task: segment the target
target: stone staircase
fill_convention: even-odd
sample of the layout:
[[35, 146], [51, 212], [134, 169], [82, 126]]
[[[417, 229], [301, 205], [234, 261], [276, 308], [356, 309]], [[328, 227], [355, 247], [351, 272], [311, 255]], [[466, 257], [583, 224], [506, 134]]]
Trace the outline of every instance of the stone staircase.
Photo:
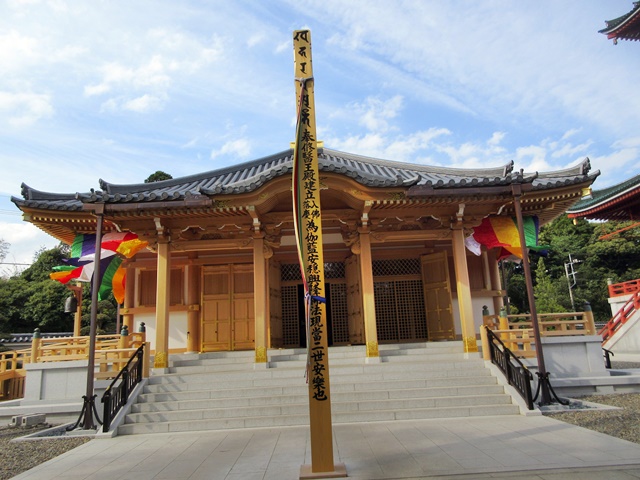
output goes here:
[[[254, 351], [171, 356], [170, 374], [152, 376], [124, 423], [118, 427], [118, 434], [132, 434], [268, 427], [308, 424], [308, 388], [304, 376], [306, 349], [269, 349], [269, 368], [254, 369]], [[519, 410], [479, 358], [464, 359], [461, 342], [380, 345], [380, 363], [365, 363], [365, 346], [333, 347], [329, 348], [329, 358], [333, 423], [342, 423], [456, 417], [518, 414]]]

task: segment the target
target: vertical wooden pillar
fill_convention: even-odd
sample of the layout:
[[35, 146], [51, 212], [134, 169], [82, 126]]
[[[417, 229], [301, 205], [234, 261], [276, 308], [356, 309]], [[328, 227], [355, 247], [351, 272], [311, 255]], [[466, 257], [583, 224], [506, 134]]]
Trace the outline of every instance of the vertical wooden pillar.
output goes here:
[[157, 247], [157, 284], [156, 307], [156, 336], [154, 362], [154, 368], [168, 368], [169, 332], [170, 281], [171, 262], [170, 259], [170, 245], [167, 239], [159, 239]]
[[29, 363], [38, 363], [39, 358], [41, 353], [41, 340], [42, 342], [41, 336], [40, 329], [36, 328], [34, 332], [32, 337], [31, 352], [28, 364]]
[[489, 263], [490, 275], [492, 282], [492, 287], [496, 292], [496, 293], [500, 292], [500, 295], [496, 295], [493, 297], [493, 301], [495, 313], [497, 313], [503, 308], [504, 304], [504, 297], [501, 292], [502, 292], [503, 287], [500, 274], [498, 262], [496, 255], [494, 251], [490, 252], [487, 252], [488, 262]]
[[69, 287], [72, 291], [75, 297], [77, 304], [76, 310], [74, 313], [74, 330], [73, 336], [78, 338], [81, 334], [82, 308], [82, 287], [79, 285], [73, 287]]
[[186, 267], [187, 285], [187, 302], [188, 306], [187, 317], [187, 344], [186, 346], [187, 352], [198, 352], [201, 350], [200, 331], [200, 306], [201, 288], [200, 283], [201, 267], [191, 264]]
[[126, 270], [125, 295], [123, 307], [121, 311], [123, 315], [123, 326], [126, 326], [130, 332], [134, 332], [134, 315], [129, 310], [135, 306], [136, 273], [136, 269], [132, 267], [127, 267]]
[[365, 331], [366, 354], [368, 358], [379, 358], [379, 353], [376, 320], [374, 294], [374, 286], [372, 266], [372, 259], [370, 233], [366, 228], [359, 229], [360, 249], [360, 262], [361, 280], [362, 302]]
[[268, 282], [264, 249], [264, 234], [257, 233], [254, 237], [253, 242], [254, 282], [254, 303], [255, 325], [255, 364], [266, 364], [268, 360], [267, 357], [268, 324], [267, 305], [267, 294]]
[[487, 250], [483, 248], [481, 252], [482, 269], [483, 277], [484, 288], [487, 290], [492, 290], [493, 288], [491, 273], [489, 265]]
[[456, 225], [452, 232], [453, 256], [456, 275], [456, 282], [458, 302], [458, 306], [460, 314], [462, 337], [464, 345], [464, 352], [478, 352], [471, 296], [468, 268], [466, 257], [466, 251], [464, 235], [464, 231], [462, 227]]

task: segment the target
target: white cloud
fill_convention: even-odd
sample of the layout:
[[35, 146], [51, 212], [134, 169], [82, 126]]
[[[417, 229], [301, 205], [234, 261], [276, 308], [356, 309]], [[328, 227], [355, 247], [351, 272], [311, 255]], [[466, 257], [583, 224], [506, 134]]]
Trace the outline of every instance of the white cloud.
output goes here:
[[601, 156], [589, 156], [593, 170], [599, 169], [601, 173], [594, 186], [597, 189], [603, 188], [610, 185], [618, 183], [636, 174], [639, 166], [638, 163], [640, 159], [640, 146], [631, 148], [625, 147]]
[[14, 29], [5, 34], [0, 34], [0, 64], [6, 73], [18, 70], [37, 61], [38, 56], [37, 51], [39, 45], [38, 40], [30, 36], [24, 35]]
[[250, 49], [251, 48], [264, 42], [265, 41], [265, 37], [263, 33], [257, 33], [252, 35], [247, 39], [247, 45]]
[[211, 159], [226, 155], [242, 159], [248, 158], [251, 153], [251, 143], [248, 139], [244, 138], [241, 138], [233, 140], [227, 141], [221, 148], [217, 150], [213, 150], [210, 155]]
[[50, 96], [46, 94], [0, 92], [0, 112], [4, 112], [11, 126], [19, 127], [23, 127], [31, 125], [41, 119], [53, 116], [54, 112]]
[[[5, 263], [9, 263], [32, 264], [34, 253], [41, 248], [44, 247], [48, 249], [56, 246], [59, 242], [48, 235], [33, 225], [26, 222], [14, 223], [4, 222], [0, 221], [0, 238], [4, 240], [10, 244], [9, 253], [5, 259]], [[7, 270], [14, 271], [11, 267], [7, 266], [2, 271]], [[19, 269], [24, 269], [24, 266], [20, 266]]]
[[494, 146], [498, 146], [506, 136], [506, 133], [502, 132], [494, 132], [491, 138], [487, 141], [487, 145]]
[[538, 145], [531, 145], [526, 147], [520, 147], [516, 149], [516, 157], [515, 159], [516, 167], [523, 168], [527, 172], [534, 172], [536, 171], [541, 172], [553, 170], [552, 166], [546, 161], [547, 150], [545, 147]]
[[159, 98], [151, 95], [146, 94], [141, 96], [134, 99], [128, 101], [123, 104], [122, 109], [132, 111], [139, 113], [144, 113], [161, 110], [163, 105], [163, 101]]
[[579, 153], [586, 153], [591, 146], [594, 142], [589, 140], [583, 143], [576, 145], [569, 143], [561, 146], [557, 149], [553, 151], [551, 155], [553, 158], [570, 157], [577, 155]]
[[379, 131], [383, 132], [389, 129], [389, 125], [388, 121], [394, 118], [402, 108], [403, 104], [403, 98], [399, 94], [387, 100], [381, 100], [377, 98], [368, 97], [364, 105], [355, 105], [355, 110], [360, 112], [359, 123], [363, 125], [369, 130], [374, 132]]
[[433, 128], [425, 131], [420, 131], [407, 135], [386, 136], [382, 133], [371, 132], [363, 135], [355, 135], [344, 138], [333, 138], [329, 137], [327, 142], [333, 147], [348, 152], [356, 152], [363, 155], [392, 160], [409, 162], [415, 160], [416, 157], [435, 145], [435, 139], [452, 134], [449, 130], [442, 128]]

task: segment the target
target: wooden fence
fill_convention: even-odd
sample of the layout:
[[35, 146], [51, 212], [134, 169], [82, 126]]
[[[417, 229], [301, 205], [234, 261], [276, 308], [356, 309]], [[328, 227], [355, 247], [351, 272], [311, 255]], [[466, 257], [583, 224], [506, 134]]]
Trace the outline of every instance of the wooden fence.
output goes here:
[[[89, 351], [90, 337], [86, 336], [49, 339], [41, 339], [38, 335], [34, 335], [30, 349], [14, 350], [0, 352], [0, 401], [22, 398], [24, 394], [24, 386], [26, 374], [25, 365], [31, 363], [85, 360], [89, 358]], [[136, 350], [146, 341], [145, 334], [136, 332], [125, 335], [96, 335], [95, 354], [95, 362], [96, 368], [95, 379], [101, 380], [114, 378]], [[148, 377], [148, 367], [144, 376]]]
[[[531, 318], [529, 314], [509, 315], [502, 317], [498, 315], [483, 315], [483, 324], [494, 332], [505, 345], [518, 357], [535, 357], [535, 344]], [[592, 311], [560, 313], [546, 314], [538, 314], [538, 319], [541, 337], [587, 335], [597, 335]]]

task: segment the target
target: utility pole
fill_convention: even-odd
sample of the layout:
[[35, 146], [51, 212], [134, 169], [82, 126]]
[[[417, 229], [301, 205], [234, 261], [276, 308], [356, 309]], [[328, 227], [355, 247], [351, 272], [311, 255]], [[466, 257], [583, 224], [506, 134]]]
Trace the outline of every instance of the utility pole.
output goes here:
[[565, 269], [565, 273], [567, 278], [569, 290], [569, 294], [572, 307], [572, 312], [576, 312], [575, 305], [572, 289], [576, 286], [576, 277], [575, 264], [583, 262], [572, 258], [571, 254], [569, 254], [569, 262], [564, 264]]

